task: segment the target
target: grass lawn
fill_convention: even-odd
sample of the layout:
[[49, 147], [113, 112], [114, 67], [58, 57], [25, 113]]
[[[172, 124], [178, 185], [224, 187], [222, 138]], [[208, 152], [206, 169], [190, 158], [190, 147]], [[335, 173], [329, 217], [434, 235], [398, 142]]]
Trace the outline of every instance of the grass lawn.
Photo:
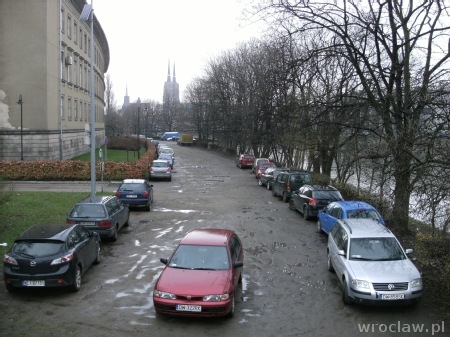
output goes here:
[[9, 193], [9, 199], [4, 203], [0, 203], [0, 243], [7, 243], [8, 247], [0, 247], [0, 254], [6, 252], [9, 248], [14, 240], [26, 229], [34, 224], [65, 223], [67, 215], [76, 202], [89, 195], [87, 192], [32, 192], [2, 191], [1, 194]]
[[[103, 160], [107, 161], [120, 162], [132, 162], [138, 160], [138, 156], [137, 151], [118, 150], [114, 149], [107, 149], [106, 151], [104, 146], [102, 146], [103, 156]], [[73, 158], [71, 160], [90, 161], [91, 157], [90, 152]], [[146, 153], [145, 147], [141, 147], [140, 152], [140, 156]], [[99, 152], [97, 149], [96, 154], [96, 160], [99, 160]]]

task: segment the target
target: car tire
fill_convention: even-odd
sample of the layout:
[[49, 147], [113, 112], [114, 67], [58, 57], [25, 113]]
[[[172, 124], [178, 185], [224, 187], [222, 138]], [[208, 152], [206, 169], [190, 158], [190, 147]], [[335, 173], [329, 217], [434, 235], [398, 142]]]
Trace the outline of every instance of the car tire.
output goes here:
[[329, 272], [334, 272], [334, 268], [332, 264], [330, 252], [329, 254], [329, 250], [327, 253], [327, 268]]
[[317, 223], [317, 229], [316, 229], [318, 233], [322, 233], [322, 230], [320, 220], [318, 220]]
[[171, 182], [172, 180], [171, 176], [169, 179], [168, 177], [168, 181]]
[[263, 186], [263, 184], [260, 178], [258, 181], [258, 184], [259, 186]]
[[289, 208], [290, 210], [294, 210], [294, 211], [296, 210], [293, 199], [289, 200]]
[[352, 302], [350, 296], [348, 294], [348, 289], [346, 280], [344, 279], [343, 285], [342, 294], [343, 303], [346, 305], [350, 305]]
[[234, 293], [232, 296], [231, 307], [230, 311], [227, 316], [228, 318], [232, 318], [234, 316], [235, 310], [235, 298]]
[[71, 290], [74, 292], [78, 292], [81, 288], [81, 269], [79, 265], [77, 265], [75, 266], [74, 275], [74, 281], [72, 285], [71, 286]]
[[308, 206], [305, 205], [303, 211], [303, 216], [304, 220], [309, 220], [310, 217], [308, 209]]
[[149, 202], [146, 207], [145, 210], [149, 212], [151, 211], [151, 203]]
[[268, 181], [266, 185], [267, 190], [271, 190], [270, 184]]
[[272, 187], [272, 196], [274, 197], [278, 196], [277, 195], [274, 189]]
[[[114, 233], [112, 237], [112, 241], [117, 241], [118, 237], [118, 234], [119, 228], [117, 224], [114, 232]], [[128, 221], [127, 222], [128, 224]]]
[[11, 293], [15, 291], [16, 289], [15, 287], [9, 284], [5, 284], [5, 286], [7, 290], [7, 291]]
[[126, 221], [124, 224], [124, 227], [128, 227], [129, 225], [129, 213]]
[[101, 244], [99, 241], [97, 244], [97, 248], [96, 257], [94, 261], [94, 264], [98, 265], [101, 261]]
[[283, 191], [282, 200], [287, 203], [289, 200], [289, 199], [286, 193], [284, 192]]

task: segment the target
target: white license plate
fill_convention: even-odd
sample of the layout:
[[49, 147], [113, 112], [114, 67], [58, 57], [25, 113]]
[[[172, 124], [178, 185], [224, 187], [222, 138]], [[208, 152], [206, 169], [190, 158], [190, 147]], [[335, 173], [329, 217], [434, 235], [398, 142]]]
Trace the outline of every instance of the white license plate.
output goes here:
[[80, 222], [80, 225], [85, 226], [95, 226], [95, 222]]
[[201, 306], [193, 305], [177, 305], [176, 308], [177, 311], [182, 311], [197, 312], [201, 312]]
[[44, 287], [45, 285], [45, 281], [43, 280], [24, 280], [22, 283], [23, 286], [32, 287]]
[[137, 198], [137, 195], [128, 195], [125, 197], [130, 198]]
[[404, 294], [380, 294], [380, 299], [383, 300], [403, 300], [404, 298]]

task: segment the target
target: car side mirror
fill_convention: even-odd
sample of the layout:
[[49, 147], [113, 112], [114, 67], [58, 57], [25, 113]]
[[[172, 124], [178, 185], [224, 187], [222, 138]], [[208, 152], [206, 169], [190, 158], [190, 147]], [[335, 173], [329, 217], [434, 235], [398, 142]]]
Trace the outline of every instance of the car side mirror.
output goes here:
[[341, 256], [346, 257], [346, 254], [344, 250], [338, 250], [338, 255]]
[[161, 262], [166, 265], [167, 265], [168, 261], [168, 259], [166, 258], [160, 258], [160, 262]]
[[412, 254], [413, 253], [413, 249], [406, 249], [405, 252], [407, 255]]
[[234, 268], [238, 268], [243, 266], [243, 262], [241, 261], [236, 261], [238, 262], [234, 262], [233, 265]]

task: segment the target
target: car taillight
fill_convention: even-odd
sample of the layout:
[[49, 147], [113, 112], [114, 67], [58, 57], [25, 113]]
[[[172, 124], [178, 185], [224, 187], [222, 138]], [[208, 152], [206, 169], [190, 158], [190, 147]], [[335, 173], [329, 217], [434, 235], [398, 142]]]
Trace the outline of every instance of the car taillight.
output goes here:
[[148, 191], [146, 191], [143, 193], [143, 197], [145, 198], [148, 198], [149, 194]]
[[4, 263], [7, 263], [13, 265], [18, 265], [17, 260], [12, 257], [7, 254], [5, 254], [3, 260]]
[[291, 187], [290, 188], [290, 183], [287, 183], [286, 186], [287, 191], [290, 191]]
[[309, 200], [309, 205], [315, 206], [317, 203], [316, 199], [312, 198], [310, 199]]
[[154, 172], [153, 167], [150, 167], [150, 171], [149, 169], [150, 172]]
[[171, 172], [171, 170], [170, 166], [168, 167], [166, 172], [169, 173]]
[[99, 228], [110, 228], [111, 226], [111, 222], [106, 220], [102, 220], [104, 221], [100, 221], [99, 224]]
[[77, 223], [76, 220], [67, 220], [66, 223], [69, 224], [76, 224]]
[[120, 192], [118, 191], [116, 191], [115, 196], [119, 198], [120, 198]]

